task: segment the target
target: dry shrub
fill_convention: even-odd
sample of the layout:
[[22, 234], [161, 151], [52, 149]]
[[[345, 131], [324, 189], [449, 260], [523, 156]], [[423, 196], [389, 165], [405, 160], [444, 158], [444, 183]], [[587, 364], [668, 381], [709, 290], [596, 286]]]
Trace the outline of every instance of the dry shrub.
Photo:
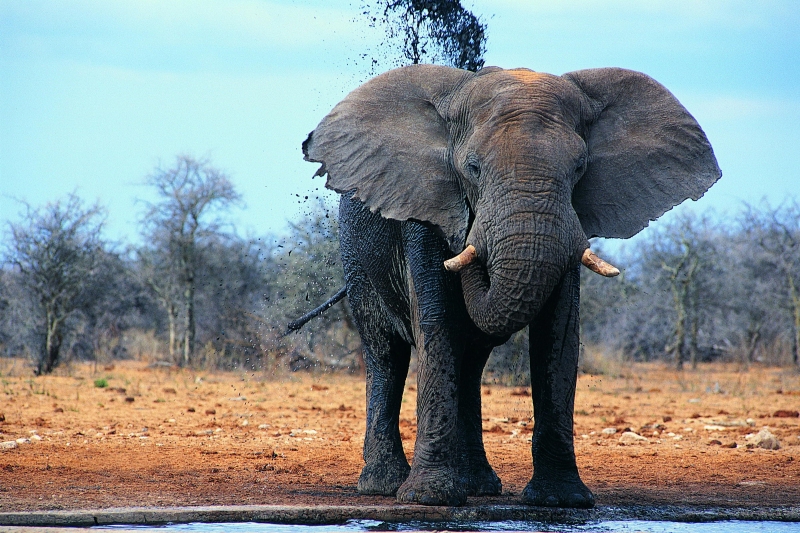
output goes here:
[[623, 353], [619, 350], [611, 350], [600, 345], [582, 345], [579, 360], [579, 371], [584, 374], [593, 375], [601, 375], [611, 377], [623, 377], [630, 374], [630, 364], [626, 361]]
[[153, 330], [132, 329], [125, 332], [122, 340], [122, 344], [125, 349], [125, 353], [131, 358], [135, 360], [160, 360], [164, 358], [166, 354], [162, 352], [163, 343], [156, 336]]

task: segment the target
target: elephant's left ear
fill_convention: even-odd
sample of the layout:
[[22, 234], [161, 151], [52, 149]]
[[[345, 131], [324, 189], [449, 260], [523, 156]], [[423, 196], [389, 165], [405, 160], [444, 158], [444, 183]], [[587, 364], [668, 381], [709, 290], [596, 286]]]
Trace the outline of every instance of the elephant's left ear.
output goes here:
[[450, 162], [448, 125], [440, 110], [447, 107], [451, 94], [474, 74], [449, 67], [430, 65], [414, 65], [393, 70], [376, 77], [353, 91], [329, 113], [303, 143], [305, 160], [323, 163], [316, 175], [328, 175], [326, 186], [340, 193], [352, 192], [353, 196], [384, 217], [401, 221], [411, 219], [430, 223], [442, 233], [454, 251], [463, 251], [469, 217], [464, 193]]
[[588, 98], [590, 109], [584, 111], [586, 136], [589, 158], [586, 171], [573, 190], [573, 204], [587, 236], [627, 238], [638, 232], [665, 212], [688, 198], [696, 200], [720, 178], [721, 172], [708, 139], [696, 120], [665, 87], [642, 73], [616, 68], [603, 68], [577, 71], [565, 74]]

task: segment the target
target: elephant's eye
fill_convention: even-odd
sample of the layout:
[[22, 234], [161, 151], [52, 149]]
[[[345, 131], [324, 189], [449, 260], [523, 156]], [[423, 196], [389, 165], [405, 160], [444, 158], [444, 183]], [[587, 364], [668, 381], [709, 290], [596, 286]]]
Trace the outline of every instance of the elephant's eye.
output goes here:
[[577, 177], [579, 177], [583, 175], [586, 170], [587, 164], [587, 160], [586, 156], [582, 156], [577, 162], [576, 164], [575, 173]]
[[468, 174], [470, 179], [476, 180], [480, 177], [481, 171], [480, 165], [476, 158], [469, 158], [465, 164], [465, 168]]

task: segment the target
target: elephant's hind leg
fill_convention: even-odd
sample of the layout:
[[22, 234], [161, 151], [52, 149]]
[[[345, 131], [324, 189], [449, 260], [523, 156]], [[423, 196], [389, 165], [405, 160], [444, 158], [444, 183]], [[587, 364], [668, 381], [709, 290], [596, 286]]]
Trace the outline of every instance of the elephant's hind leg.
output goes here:
[[367, 379], [367, 417], [363, 456], [365, 464], [358, 481], [358, 493], [392, 496], [409, 475], [410, 467], [403, 450], [399, 429], [399, 415], [404, 385], [408, 370], [410, 355], [410, 345], [395, 332], [377, 295], [372, 291], [368, 280], [348, 284], [348, 298], [363, 342]]
[[399, 223], [382, 218], [348, 195], [343, 195], [340, 202], [340, 244], [349, 304], [362, 341], [367, 375], [367, 416], [363, 455], [365, 464], [358, 482], [358, 491], [363, 494], [393, 495], [408, 476], [410, 467], [404, 453], [399, 430], [399, 415], [404, 385], [408, 370], [411, 346], [396, 329], [402, 321], [396, 317], [404, 314], [406, 296], [397, 293], [394, 289], [403, 278], [394, 258], [401, 243]]
[[530, 363], [535, 425], [532, 440], [532, 449], [534, 472], [532, 478], [523, 491], [522, 502], [532, 505], [556, 507], [589, 508], [594, 506], [594, 496], [580, 478], [575, 460], [573, 436], [573, 416], [579, 348], [579, 314], [580, 266], [576, 265], [566, 273], [539, 315], [530, 326]]

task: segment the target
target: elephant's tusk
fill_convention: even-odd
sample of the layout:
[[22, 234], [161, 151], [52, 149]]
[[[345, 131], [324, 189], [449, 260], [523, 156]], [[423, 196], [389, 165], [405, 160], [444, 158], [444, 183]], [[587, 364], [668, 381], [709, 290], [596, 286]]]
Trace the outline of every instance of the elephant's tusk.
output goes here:
[[477, 256], [475, 247], [472, 245], [468, 245], [460, 254], [443, 262], [446, 270], [454, 272], [458, 272], [463, 268], [475, 260]]
[[588, 248], [584, 252], [581, 260], [582, 264], [594, 272], [606, 277], [613, 277], [619, 275], [620, 273], [619, 269], [603, 260]]

